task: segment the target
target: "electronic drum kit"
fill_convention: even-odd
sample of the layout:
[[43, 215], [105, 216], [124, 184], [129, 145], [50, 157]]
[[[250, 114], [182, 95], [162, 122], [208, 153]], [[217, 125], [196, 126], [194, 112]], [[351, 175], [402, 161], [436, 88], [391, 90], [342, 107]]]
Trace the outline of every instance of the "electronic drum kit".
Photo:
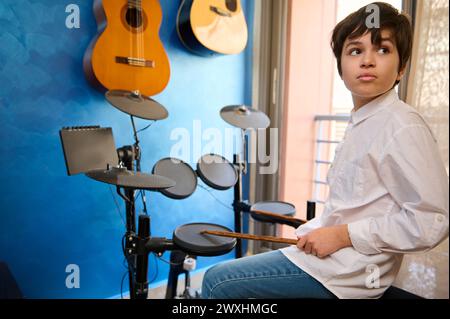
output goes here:
[[[249, 205], [241, 200], [241, 183], [244, 164], [240, 163], [236, 154], [233, 164], [219, 154], [205, 154], [199, 160], [195, 170], [188, 164], [177, 158], [163, 158], [154, 165], [151, 175], [140, 171], [140, 149], [133, 117], [155, 121], [167, 118], [169, 113], [161, 104], [137, 91], [133, 92], [116, 90], [106, 92], [105, 97], [111, 105], [130, 116], [133, 126], [135, 141], [134, 145], [102, 152], [97, 151], [100, 147], [113, 144], [111, 131], [97, 126], [63, 128], [60, 133], [68, 174], [83, 173], [93, 180], [115, 186], [119, 195], [124, 199], [126, 207], [126, 217], [125, 252], [129, 266], [130, 298], [147, 299], [148, 289], [147, 273], [148, 269], [148, 256], [150, 252], [161, 254], [167, 250], [178, 251], [196, 256], [214, 256], [226, 254], [236, 248], [236, 258], [241, 257], [240, 239], [263, 240], [270, 241], [275, 238], [263, 238], [271, 236], [259, 236], [241, 234], [240, 220], [242, 212], [249, 212], [254, 219], [262, 222], [281, 223], [295, 227], [301, 225], [304, 221], [293, 217], [296, 208], [291, 204], [277, 201], [264, 201]], [[172, 239], [150, 237], [150, 218], [146, 215], [140, 215], [138, 219], [138, 232], [136, 228], [135, 191], [156, 191], [171, 199], [178, 200], [184, 199], [195, 193], [199, 178], [212, 189], [223, 191], [234, 187], [235, 232], [223, 226], [210, 223], [192, 223], [179, 226], [173, 232]], [[242, 130], [244, 135], [246, 129], [266, 129], [270, 124], [269, 118], [261, 111], [242, 105], [224, 107], [220, 112], [222, 119], [229, 124]], [[98, 145], [88, 145], [92, 141], [97, 141]]]

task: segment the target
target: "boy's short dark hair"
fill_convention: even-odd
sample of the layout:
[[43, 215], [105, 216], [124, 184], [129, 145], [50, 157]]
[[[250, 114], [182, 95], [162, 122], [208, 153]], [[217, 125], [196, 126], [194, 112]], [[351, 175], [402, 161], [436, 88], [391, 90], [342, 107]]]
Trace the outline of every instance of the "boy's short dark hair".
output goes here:
[[[354, 39], [362, 36], [367, 32], [371, 32], [371, 42], [376, 45], [381, 45], [381, 30], [390, 30], [399, 54], [399, 60], [400, 60], [398, 72], [406, 67], [407, 63], [411, 56], [412, 48], [412, 29], [410, 19], [406, 14], [400, 12], [395, 8], [387, 3], [379, 2], [375, 2], [370, 5], [376, 5], [379, 9], [380, 19], [379, 28], [369, 28], [366, 24], [367, 18], [374, 13], [369, 10], [366, 13], [366, 6], [351, 14], [337, 24], [333, 31], [331, 43], [332, 50], [337, 60], [338, 73], [342, 76], [341, 57], [344, 43], [347, 38]], [[396, 81], [395, 86], [400, 82]]]

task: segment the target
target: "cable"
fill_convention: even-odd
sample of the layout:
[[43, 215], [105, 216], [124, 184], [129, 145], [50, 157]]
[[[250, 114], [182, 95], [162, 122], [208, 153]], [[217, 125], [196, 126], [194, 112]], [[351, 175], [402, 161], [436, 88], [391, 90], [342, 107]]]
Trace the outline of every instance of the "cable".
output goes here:
[[123, 263], [122, 263], [124, 267], [124, 268], [128, 270], [128, 265], [126, 264], [127, 260], [127, 256], [125, 250], [125, 241], [124, 243], [126, 235], [125, 233], [122, 238], [122, 251], [124, 256]]
[[[140, 142], [138, 137], [138, 133], [143, 131], [147, 129], [155, 123], [155, 121], [153, 121], [148, 125], [142, 129], [138, 130], [136, 130], [136, 128], [133, 116], [130, 116], [134, 135], [135, 142], [134, 144], [134, 148], [138, 150], [137, 155], [135, 160], [136, 162], [136, 168], [139, 173], [141, 170], [141, 165], [140, 167], [141, 162], [141, 158], [142, 150], [141, 146], [139, 144]], [[143, 190], [139, 190], [139, 195], [141, 196], [143, 207], [144, 214], [147, 215], [147, 209], [145, 192]]]
[[135, 133], [139, 133], [144, 131], [151, 127], [156, 121], [154, 121], [152, 122], [148, 125], [142, 129], [139, 130]]
[[122, 277], [121, 282], [121, 289], [120, 287], [121, 295], [121, 299], [123, 299], [123, 284], [124, 280], [127, 275], [128, 271], [126, 271]]
[[162, 258], [163, 257], [158, 256], [155, 254], [156, 257], [162, 261], [170, 265], [177, 266], [183, 265], [183, 261], [182, 263], [173, 263]]
[[145, 192], [145, 190], [140, 190], [138, 193], [138, 194], [135, 199], [135, 203], [140, 197], [142, 198], [143, 210], [144, 215], [149, 215], [147, 209], [147, 202]]
[[137, 201], [142, 194], [142, 191], [139, 191], [137, 196], [135, 197], [135, 201]]
[[120, 209], [119, 205], [116, 199], [112, 190], [112, 186], [110, 185], [109, 184], [109, 188], [115, 204], [118, 212], [124, 225], [125, 225], [125, 221]]
[[205, 190], [219, 203], [226, 208], [229, 209], [233, 210], [233, 207], [229, 205], [226, 204], [218, 199], [212, 192], [212, 190], [207, 188], [202, 185], [197, 185], [201, 188]]

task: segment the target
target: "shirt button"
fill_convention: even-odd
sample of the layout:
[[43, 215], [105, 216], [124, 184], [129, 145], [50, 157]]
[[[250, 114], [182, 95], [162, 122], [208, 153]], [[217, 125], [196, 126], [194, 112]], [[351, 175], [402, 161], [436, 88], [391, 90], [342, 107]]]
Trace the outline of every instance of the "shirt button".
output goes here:
[[443, 222], [444, 218], [444, 216], [440, 215], [437, 216], [437, 221], [439, 222]]

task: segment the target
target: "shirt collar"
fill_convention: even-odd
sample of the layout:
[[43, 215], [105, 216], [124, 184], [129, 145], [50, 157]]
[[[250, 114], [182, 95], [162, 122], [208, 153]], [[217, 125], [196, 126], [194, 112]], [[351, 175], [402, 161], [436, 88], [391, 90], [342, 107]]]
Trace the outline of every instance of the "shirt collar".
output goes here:
[[364, 105], [356, 111], [351, 111], [351, 122], [354, 126], [361, 122], [374, 115], [386, 107], [399, 100], [397, 93], [393, 87], [392, 89], [383, 94], [375, 99]]

